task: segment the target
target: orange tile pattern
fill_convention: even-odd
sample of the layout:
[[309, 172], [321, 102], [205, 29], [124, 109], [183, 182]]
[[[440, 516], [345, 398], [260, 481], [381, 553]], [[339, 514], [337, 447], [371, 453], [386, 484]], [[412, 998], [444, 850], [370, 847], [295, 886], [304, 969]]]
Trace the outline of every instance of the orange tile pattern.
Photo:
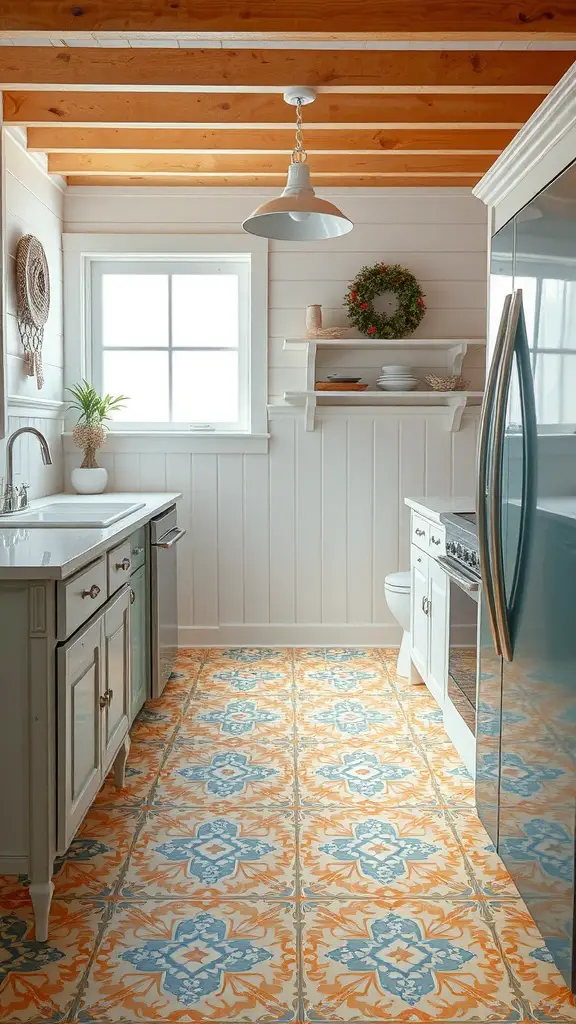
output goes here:
[[161, 700], [147, 703], [135, 725], [125, 788], [117, 790], [108, 778], [66, 857], [57, 863], [49, 943], [36, 943], [25, 879], [0, 878], [0, 1021], [22, 1024], [207, 1024], [330, 1023], [576, 1021], [576, 1003], [542, 949], [544, 943], [475, 813], [473, 785], [444, 731], [441, 712], [424, 687], [412, 687], [394, 675], [394, 651], [353, 649], [243, 649], [181, 652], [175, 674]]

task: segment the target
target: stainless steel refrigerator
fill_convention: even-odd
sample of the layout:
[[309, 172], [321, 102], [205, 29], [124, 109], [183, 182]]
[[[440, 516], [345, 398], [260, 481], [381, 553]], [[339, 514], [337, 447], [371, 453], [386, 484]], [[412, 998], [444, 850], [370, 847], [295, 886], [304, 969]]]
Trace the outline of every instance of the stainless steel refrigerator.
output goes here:
[[490, 284], [489, 371], [480, 429], [478, 472], [478, 526], [483, 578], [477, 730], [477, 802], [479, 814], [540, 930], [545, 943], [525, 953], [536, 960], [553, 958], [573, 990], [576, 982], [574, 941], [576, 776], [576, 165], [570, 166], [493, 237]]

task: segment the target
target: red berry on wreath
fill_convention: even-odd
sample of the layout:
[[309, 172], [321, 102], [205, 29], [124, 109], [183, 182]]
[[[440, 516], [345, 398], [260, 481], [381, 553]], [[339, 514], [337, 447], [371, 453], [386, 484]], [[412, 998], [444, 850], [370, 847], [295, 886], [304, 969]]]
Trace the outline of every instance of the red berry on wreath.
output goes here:
[[363, 311], [364, 310], [368, 309], [368, 303], [366, 302], [362, 302], [360, 307]]
[[425, 303], [424, 304], [424, 299], [420, 296], [419, 298], [418, 296], [417, 302], [420, 307], [424, 307]]
[[367, 330], [368, 330], [368, 334], [373, 335], [376, 333], [376, 327], [374, 326], [369, 326]]
[[350, 293], [350, 297], [353, 302], [355, 302], [357, 299], [357, 292], [355, 291], [351, 291]]

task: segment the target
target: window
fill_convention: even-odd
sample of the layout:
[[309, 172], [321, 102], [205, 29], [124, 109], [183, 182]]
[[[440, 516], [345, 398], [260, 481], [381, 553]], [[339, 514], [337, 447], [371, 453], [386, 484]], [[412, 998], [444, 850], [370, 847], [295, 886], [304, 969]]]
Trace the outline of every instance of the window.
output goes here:
[[67, 235], [64, 240], [66, 265], [66, 372], [67, 384], [86, 376], [102, 392], [129, 396], [125, 408], [114, 417], [114, 432], [184, 432], [263, 435], [266, 430], [267, 326], [267, 243], [238, 236], [143, 236]]
[[104, 392], [128, 394], [130, 399], [116, 419], [120, 422], [190, 425], [232, 430], [247, 429], [247, 368], [249, 317], [249, 262], [236, 259], [207, 261], [198, 259], [174, 263], [158, 262], [136, 263], [124, 261], [99, 262], [92, 265], [92, 307], [93, 379]]

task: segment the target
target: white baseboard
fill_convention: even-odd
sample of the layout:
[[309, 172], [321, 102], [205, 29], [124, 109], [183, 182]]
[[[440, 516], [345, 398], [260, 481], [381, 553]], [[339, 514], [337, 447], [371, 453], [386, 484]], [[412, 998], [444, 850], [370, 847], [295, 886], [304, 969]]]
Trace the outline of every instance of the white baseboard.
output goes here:
[[272, 624], [225, 624], [215, 627], [192, 626], [178, 628], [178, 642], [181, 647], [258, 646], [339, 646], [398, 647], [401, 639], [401, 630], [393, 625], [381, 624]]

